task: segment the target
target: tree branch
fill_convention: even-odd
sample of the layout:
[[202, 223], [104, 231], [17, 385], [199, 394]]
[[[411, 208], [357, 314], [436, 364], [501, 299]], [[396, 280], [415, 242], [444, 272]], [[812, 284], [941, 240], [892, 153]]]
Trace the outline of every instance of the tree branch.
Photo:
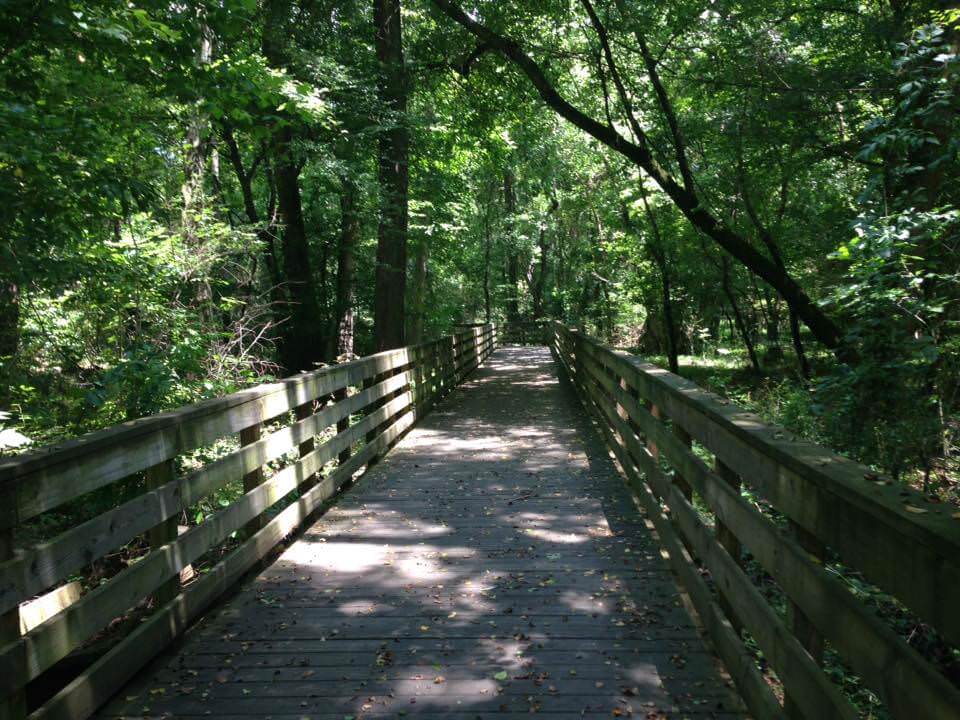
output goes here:
[[557, 92], [540, 67], [514, 40], [499, 34], [467, 15], [460, 6], [449, 0], [431, 0], [434, 6], [481, 41], [487, 44], [513, 62], [527, 77], [545, 103], [572, 124], [641, 167], [655, 181], [693, 225], [775, 289], [798, 314], [821, 342], [830, 349], [838, 349], [841, 342], [839, 329], [794, 280], [744, 238], [725, 225], [708, 211], [694, 192], [680, 185], [653, 156], [644, 135], [639, 135], [636, 144], [618, 133], [614, 127], [599, 122], [574, 106]]

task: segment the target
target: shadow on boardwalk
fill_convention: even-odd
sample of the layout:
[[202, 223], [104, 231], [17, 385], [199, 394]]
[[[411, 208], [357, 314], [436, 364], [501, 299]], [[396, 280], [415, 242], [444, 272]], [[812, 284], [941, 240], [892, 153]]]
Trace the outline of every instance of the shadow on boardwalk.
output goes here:
[[468, 718], [547, 713], [554, 717], [739, 717], [736, 696], [725, 686], [683, 607], [666, 563], [566, 383], [559, 379], [547, 348], [507, 348], [500, 349], [476, 375], [443, 403], [292, 547], [136, 684], [117, 695], [100, 717], [189, 716], [337, 719], [420, 715]]

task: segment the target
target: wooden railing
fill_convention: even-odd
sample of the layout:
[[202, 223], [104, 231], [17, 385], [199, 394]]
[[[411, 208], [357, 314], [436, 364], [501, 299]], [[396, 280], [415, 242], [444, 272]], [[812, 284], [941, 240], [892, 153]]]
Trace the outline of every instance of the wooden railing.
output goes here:
[[[946, 642], [960, 646], [960, 521], [949, 510], [821, 447], [797, 439], [695, 385], [627, 353], [611, 349], [575, 331], [556, 324], [554, 346], [560, 362], [608, 440], [630, 486], [656, 531], [707, 630], [754, 717], [855, 718], [859, 713], [821, 668], [825, 643], [877, 694], [893, 718], [960, 719], [960, 692], [830, 571], [840, 563], [898, 599], [922, 621], [931, 624]], [[745, 572], [746, 554], [770, 576], [787, 600], [786, 612], [781, 616]], [[743, 641], [747, 632], [782, 682], [785, 697], [781, 704]], [[742, 484], [776, 511], [761, 512], [741, 492]], [[713, 456], [712, 468], [701, 458]]]
[[522, 320], [510, 321], [497, 325], [502, 344], [539, 345], [550, 345], [553, 337], [553, 321], [548, 319], [538, 319], [534, 320]]
[[[133, 630], [34, 712], [30, 718], [86, 718], [273, 549], [367, 465], [386, 452], [406, 430], [491, 353], [497, 343], [495, 326], [478, 326], [424, 344], [388, 351], [101, 431], [59, 446], [0, 462], [0, 718], [26, 715], [25, 688], [134, 608], [150, 605]], [[25, 634], [20, 634], [19, 605], [86, 573], [93, 562], [139, 539], [149, 551]], [[17, 534], [41, 516], [124, 480], [128, 498], [43, 542], [15, 550]], [[232, 484], [238, 497], [180, 534], [177, 520], [201, 499]], [[208, 566], [192, 582], [181, 585], [181, 571], [204, 558]], [[202, 464], [199, 451], [219, 443], [218, 459]], [[179, 459], [190, 458], [189, 472]]]

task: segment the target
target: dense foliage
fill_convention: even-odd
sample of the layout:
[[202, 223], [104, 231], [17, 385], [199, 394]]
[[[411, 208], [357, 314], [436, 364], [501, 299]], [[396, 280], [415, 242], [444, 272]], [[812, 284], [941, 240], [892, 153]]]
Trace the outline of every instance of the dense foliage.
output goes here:
[[958, 12], [931, 0], [854, 3], [565, 1], [477, 2], [464, 9], [445, 0], [187, 2], [15, 1], [3, 4], [0, 110], [0, 397], [2, 452], [82, 432], [280, 375], [438, 334], [455, 322], [557, 317], [727, 390], [804, 433], [945, 498], [957, 496], [960, 205], [958, 167]]

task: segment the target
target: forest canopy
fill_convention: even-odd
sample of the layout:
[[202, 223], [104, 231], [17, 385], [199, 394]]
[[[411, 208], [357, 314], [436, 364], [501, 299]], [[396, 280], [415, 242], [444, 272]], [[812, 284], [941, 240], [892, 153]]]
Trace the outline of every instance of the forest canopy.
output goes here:
[[194, 0], [187, 3], [11, 0], [0, 6], [0, 453], [11, 453], [253, 384], [443, 334], [456, 323], [558, 320], [646, 357], [753, 407], [765, 415], [943, 499], [957, 501], [960, 424], [960, 164], [960, 11], [936, 0], [804, 1], [473, 0]]

